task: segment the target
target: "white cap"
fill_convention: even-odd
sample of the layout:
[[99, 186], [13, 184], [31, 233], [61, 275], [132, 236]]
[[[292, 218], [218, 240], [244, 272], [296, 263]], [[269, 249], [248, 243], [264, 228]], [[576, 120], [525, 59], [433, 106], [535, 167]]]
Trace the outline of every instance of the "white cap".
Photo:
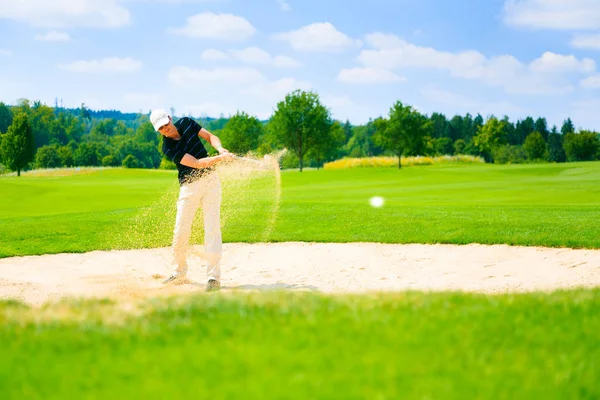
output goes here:
[[155, 109], [157, 110], [153, 110], [150, 116], [150, 122], [152, 123], [155, 130], [158, 131], [159, 128], [169, 123], [169, 114], [163, 109]]

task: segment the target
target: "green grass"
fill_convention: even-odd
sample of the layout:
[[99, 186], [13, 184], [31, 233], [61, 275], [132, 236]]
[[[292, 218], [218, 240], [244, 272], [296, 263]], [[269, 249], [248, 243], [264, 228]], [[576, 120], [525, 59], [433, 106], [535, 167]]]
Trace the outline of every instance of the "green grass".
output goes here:
[[[255, 241], [288, 241], [422, 243], [499, 243], [600, 249], [600, 163], [588, 163], [520, 165], [516, 166], [478, 165], [449, 165], [406, 168], [402, 170], [388, 169], [364, 169], [329, 171], [283, 171], [282, 176], [283, 188], [281, 205], [274, 228], [267, 227], [273, 198], [273, 188], [266, 182], [240, 182], [224, 187], [223, 234], [226, 242]], [[174, 221], [177, 187], [174, 171], [97, 170], [89, 174], [60, 177], [0, 177], [0, 257], [21, 255], [169, 245]], [[383, 196], [387, 203], [380, 209], [370, 207], [368, 201], [373, 196]], [[194, 241], [201, 244], [201, 231], [196, 231]]]
[[[0, 301], [0, 398], [202, 398], [453, 399], [527, 399], [600, 398], [600, 289], [527, 294], [483, 295], [452, 293], [389, 293], [360, 296], [327, 296], [310, 293], [226, 293], [144, 301], [136, 313], [126, 313], [122, 304], [105, 301], [64, 301], [33, 309], [13, 301]], [[224, 180], [223, 231], [225, 241], [369, 241], [399, 243], [499, 243], [600, 248], [600, 162], [554, 165], [496, 166], [443, 166], [394, 169], [282, 172], [282, 202], [275, 226], [270, 226], [274, 192], [271, 180], [245, 177]], [[65, 177], [0, 177], [0, 257], [19, 255], [169, 245], [178, 186], [173, 172], [109, 169]], [[372, 195], [386, 198], [385, 206], [377, 210], [367, 204]], [[201, 230], [196, 230], [194, 241], [201, 242]]]
[[36, 311], [14, 302], [0, 304], [0, 399], [124, 398], [295, 399], [596, 399], [600, 397], [600, 290], [486, 296], [450, 293], [413, 293], [328, 297], [304, 293], [270, 293], [204, 296], [152, 301], [138, 317], [126, 316], [117, 305], [107, 302], [60, 303]]

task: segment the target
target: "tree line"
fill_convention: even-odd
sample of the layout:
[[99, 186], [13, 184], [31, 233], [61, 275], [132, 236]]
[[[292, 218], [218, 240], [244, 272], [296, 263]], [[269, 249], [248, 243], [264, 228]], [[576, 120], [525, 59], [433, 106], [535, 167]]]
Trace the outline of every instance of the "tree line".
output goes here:
[[[320, 167], [326, 162], [345, 157], [367, 157], [383, 155], [395, 155], [400, 168], [402, 156], [427, 156], [463, 154], [481, 156], [488, 162], [505, 163], [584, 161], [600, 159], [600, 135], [591, 130], [576, 130], [572, 119], [565, 120], [561, 127], [549, 127], [545, 118], [527, 118], [513, 122], [507, 117], [458, 115], [448, 118], [442, 113], [423, 114], [411, 106], [398, 101], [390, 107], [387, 115], [356, 126], [333, 119], [329, 109], [322, 104], [317, 93], [309, 91], [293, 91], [277, 104], [273, 114], [266, 122], [240, 111], [228, 118], [195, 118], [202, 126], [220, 136], [224, 146], [234, 153], [264, 155], [286, 147], [289, 151], [281, 162], [284, 168]], [[83, 104], [77, 109], [53, 108], [41, 103], [22, 99], [13, 107], [0, 102], [0, 173], [6, 169], [19, 172], [26, 169], [89, 166], [122, 166], [132, 168], [175, 168], [159, 151], [162, 141], [148, 120], [148, 114], [132, 113], [124, 114], [116, 110], [92, 111]]]

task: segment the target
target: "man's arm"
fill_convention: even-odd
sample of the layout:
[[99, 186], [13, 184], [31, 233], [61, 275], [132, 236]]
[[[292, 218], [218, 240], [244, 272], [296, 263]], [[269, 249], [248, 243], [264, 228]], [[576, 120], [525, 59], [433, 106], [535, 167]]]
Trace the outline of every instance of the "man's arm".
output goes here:
[[187, 153], [183, 157], [180, 162], [180, 164], [193, 168], [200, 169], [209, 167], [219, 163], [224, 162], [230, 160], [233, 156], [228, 152], [217, 156], [209, 157], [198, 159]]
[[215, 135], [206, 130], [207, 129], [202, 128], [199, 132], [198, 135], [205, 140], [211, 144], [219, 153], [220, 154], [225, 154], [230, 152], [228, 150], [223, 148], [220, 139]]

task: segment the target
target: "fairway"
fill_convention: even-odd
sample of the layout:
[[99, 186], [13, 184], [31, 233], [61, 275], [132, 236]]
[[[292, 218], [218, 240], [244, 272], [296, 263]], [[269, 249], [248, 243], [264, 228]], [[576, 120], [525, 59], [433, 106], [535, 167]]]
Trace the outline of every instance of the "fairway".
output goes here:
[[34, 398], [102, 398], [323, 399], [597, 399], [600, 395], [599, 372], [600, 291], [580, 291], [489, 296], [451, 293], [430, 294], [404, 293], [357, 296], [328, 296], [300, 293], [264, 293], [182, 297], [153, 300], [137, 305], [101, 301], [61, 302], [37, 310], [13, 303], [0, 304], [0, 341], [3, 345], [0, 360], [0, 393], [3, 399]]
[[[272, 242], [304, 241], [331, 242], [432, 243], [466, 244], [470, 243], [585, 248], [600, 248], [600, 163], [518, 165], [512, 166], [482, 165], [452, 165], [413, 167], [401, 169], [359, 169], [332, 171], [283, 171], [281, 203], [274, 227], [266, 239]], [[44, 176], [0, 177], [0, 257], [53, 253], [169, 246], [174, 218], [174, 201], [177, 189], [175, 171], [105, 169], [71, 176]], [[224, 205], [223, 214], [232, 216], [223, 229], [224, 242], [256, 242], [265, 239], [254, 234], [267, 212], [256, 213], [255, 209], [270, 200], [263, 186], [244, 186], [252, 202], [239, 201]], [[142, 215], [149, 212], [160, 213], [160, 225], [153, 227], [151, 218], [142, 228], [149, 231], [134, 243], [123, 240], [122, 232], [129, 232]], [[368, 200], [374, 196], [384, 197], [385, 205], [379, 209], [371, 207]]]
[[207, 0], [0, 0], [0, 22], [5, 42], [0, 49], [0, 400], [155, 400], [600, 400], [600, 52], [600, 0], [393, 1]]
[[[484, 165], [452, 165], [381, 169], [283, 171], [281, 201], [274, 215], [272, 181], [241, 178], [224, 182], [224, 225], [223, 292], [214, 296], [197, 295], [203, 288], [203, 268], [197, 260], [191, 263], [190, 282], [174, 287], [159, 284], [166, 271], [177, 187], [173, 171], [102, 169], [71, 175], [2, 177], [0, 204], [0, 298], [23, 300], [0, 303], [0, 342], [5, 343], [0, 369], [1, 398], [85, 397], [86, 393], [115, 398], [147, 397], [274, 398], [563, 398], [597, 398], [598, 319], [600, 240], [600, 163], [575, 164], [508, 166]], [[369, 200], [376, 195], [385, 199], [382, 208], [370, 207]], [[65, 252], [80, 253], [11, 258], [15, 256]], [[200, 243], [201, 233], [195, 234], [194, 243]], [[541, 247], [508, 247], [516, 244]]]

